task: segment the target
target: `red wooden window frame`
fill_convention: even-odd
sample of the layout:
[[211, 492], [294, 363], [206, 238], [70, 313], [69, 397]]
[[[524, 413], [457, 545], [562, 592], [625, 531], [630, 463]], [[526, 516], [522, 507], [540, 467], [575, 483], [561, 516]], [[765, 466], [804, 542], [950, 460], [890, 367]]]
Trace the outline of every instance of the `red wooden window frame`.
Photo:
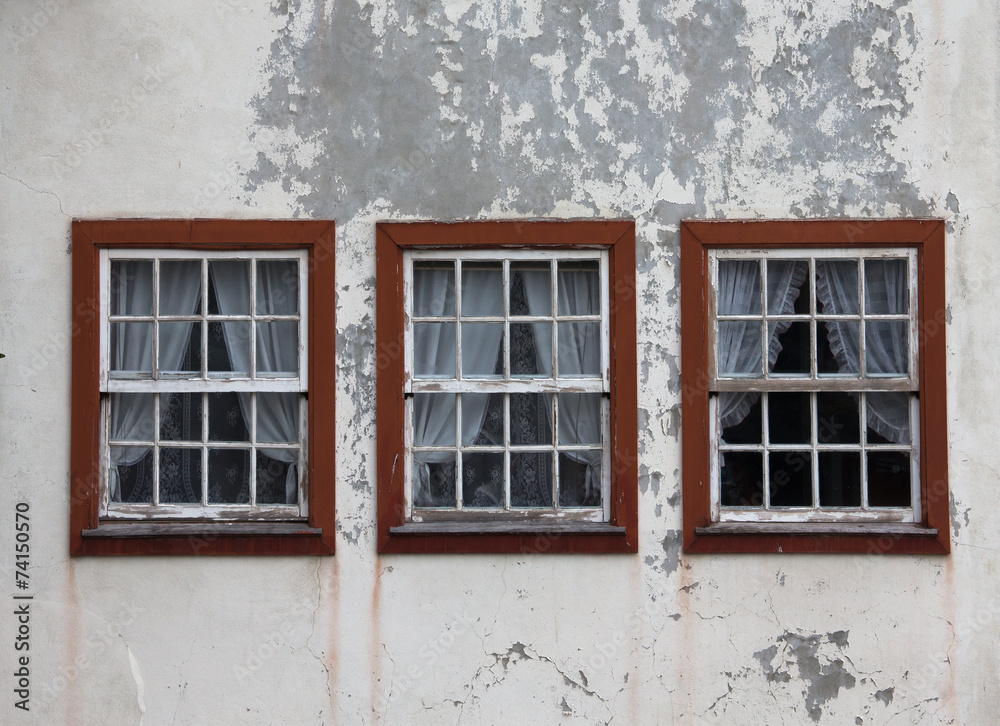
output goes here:
[[[335, 525], [335, 387], [333, 357], [335, 349], [335, 229], [332, 221], [198, 220], [74, 220], [72, 224], [73, 283], [70, 554], [80, 555], [330, 554], [334, 553]], [[299, 527], [270, 527], [264, 523], [192, 523], [176, 528], [154, 521], [142, 522], [140, 527], [116, 525], [102, 531], [99, 517], [101, 441], [99, 332], [103, 314], [99, 307], [99, 251], [103, 248], [148, 248], [228, 251], [294, 249], [308, 249], [309, 346], [308, 417], [308, 475], [309, 519]]]
[[[949, 518], [946, 370], [945, 224], [939, 219], [911, 219], [907, 220], [715, 220], [683, 221], [681, 226], [682, 410], [682, 459], [684, 550], [689, 553], [757, 552], [904, 553], [947, 554], [950, 550]], [[812, 248], [903, 247], [918, 249], [918, 323], [920, 416], [919, 431], [922, 522], [895, 530], [873, 523], [838, 528], [836, 524], [751, 524], [736, 529], [712, 525], [710, 513], [709, 350], [708, 251], [713, 248]]]
[[[473, 222], [385, 222], [377, 224], [377, 378], [378, 548], [380, 553], [533, 553], [537, 552], [636, 553], [638, 544], [636, 311], [635, 306], [635, 234], [633, 221], [477, 221]], [[518, 526], [481, 526], [481, 530], [442, 533], [429, 526], [411, 524], [404, 528], [404, 431], [403, 250], [429, 247], [494, 249], [513, 248], [561, 249], [600, 248], [609, 250], [610, 279], [610, 437], [612, 468], [611, 495], [611, 519], [603, 526], [585, 523], [567, 529], [541, 522]]]

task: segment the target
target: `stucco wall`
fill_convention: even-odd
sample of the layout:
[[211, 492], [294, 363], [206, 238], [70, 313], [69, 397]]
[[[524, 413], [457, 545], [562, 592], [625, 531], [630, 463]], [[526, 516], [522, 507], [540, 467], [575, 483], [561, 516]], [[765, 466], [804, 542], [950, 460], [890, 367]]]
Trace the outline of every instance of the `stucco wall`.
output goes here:
[[[1000, 712], [998, 451], [993, 424], [1000, 343], [982, 329], [996, 318], [1000, 81], [998, 10], [993, 1], [612, 0], [591, 3], [473, 2], [175, 0], [165, 3], [6, 0], [0, 7], [0, 350], [0, 554], [5, 569], [0, 622], [0, 722], [47, 724], [703, 724], [990, 724]], [[949, 557], [809, 556], [684, 556], [680, 551], [678, 224], [682, 217], [925, 216], [948, 219], [949, 421], [954, 553]], [[71, 219], [117, 217], [322, 217], [337, 220], [338, 550], [334, 558], [68, 558]], [[639, 299], [640, 553], [632, 556], [377, 556], [375, 550], [374, 221], [384, 219], [458, 219], [489, 217], [630, 217], [637, 221]], [[13, 507], [28, 501], [33, 523], [32, 711], [14, 710]]]

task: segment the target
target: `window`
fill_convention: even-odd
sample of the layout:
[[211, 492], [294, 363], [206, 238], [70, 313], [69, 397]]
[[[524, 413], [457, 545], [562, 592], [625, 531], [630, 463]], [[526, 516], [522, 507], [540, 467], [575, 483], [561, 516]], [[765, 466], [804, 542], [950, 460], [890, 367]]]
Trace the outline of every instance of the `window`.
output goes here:
[[378, 225], [378, 341], [379, 551], [632, 552], [636, 547], [636, 393], [634, 271], [634, 225], [630, 222], [473, 222], [465, 223], [383, 223]]
[[682, 227], [683, 459], [685, 542], [687, 551], [797, 551], [948, 552], [944, 350], [943, 222], [933, 220], [865, 222], [686, 221]]
[[73, 554], [164, 553], [332, 553], [333, 457], [323, 440], [332, 440], [333, 410], [332, 367], [316, 370], [317, 352], [333, 350], [333, 225], [328, 222], [154, 221], [74, 222]]

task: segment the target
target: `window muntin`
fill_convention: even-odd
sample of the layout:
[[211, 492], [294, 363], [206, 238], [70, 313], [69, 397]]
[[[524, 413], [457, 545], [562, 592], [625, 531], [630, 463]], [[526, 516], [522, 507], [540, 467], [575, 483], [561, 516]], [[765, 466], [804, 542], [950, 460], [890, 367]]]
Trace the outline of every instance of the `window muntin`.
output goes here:
[[307, 516], [306, 468], [307, 306], [307, 251], [199, 252], [163, 249], [101, 250], [100, 283], [103, 310], [108, 312], [101, 326], [101, 381], [104, 454], [101, 482], [101, 516], [114, 519], [176, 518], [181, 519], [301, 519]]
[[416, 522], [460, 517], [565, 519], [606, 522], [610, 516], [609, 427], [608, 256], [603, 250], [490, 251], [486, 250], [411, 250], [404, 253], [405, 429], [406, 442], [405, 519]]
[[918, 398], [916, 249], [731, 249], [709, 251], [711, 323], [710, 328], [711, 515], [713, 521], [851, 521], [916, 522], [921, 520], [919, 450], [913, 431], [919, 418]]

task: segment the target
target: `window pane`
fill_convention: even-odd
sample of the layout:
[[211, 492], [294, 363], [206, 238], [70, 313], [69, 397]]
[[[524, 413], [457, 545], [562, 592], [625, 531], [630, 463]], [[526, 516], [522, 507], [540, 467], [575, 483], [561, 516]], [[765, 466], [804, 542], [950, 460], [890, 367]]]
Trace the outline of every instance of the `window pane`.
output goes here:
[[114, 441], [153, 441], [155, 428], [155, 403], [154, 394], [148, 393], [111, 393], [110, 398], [111, 419], [110, 426], [110, 439]]
[[721, 435], [719, 443], [728, 444], [760, 444], [762, 440], [762, 397], [755, 393], [731, 392], [721, 392], [718, 405]]
[[789, 393], [782, 392], [767, 394], [768, 404], [769, 439], [771, 443], [784, 444], [805, 444], [811, 441], [811, 427], [810, 394], [797, 392]]
[[573, 451], [559, 453], [559, 502], [561, 507], [596, 507], [602, 504], [601, 482], [602, 482], [601, 451]]
[[787, 452], [772, 451], [769, 456], [769, 485], [770, 503], [772, 507], [785, 507], [812, 506], [811, 470], [811, 456], [810, 452], [791, 451]]
[[818, 454], [819, 471], [820, 507], [861, 507], [861, 453], [857, 451], [834, 452], [824, 451]]
[[201, 323], [183, 322], [160, 322], [158, 327], [159, 331], [159, 342], [158, 349], [160, 374], [166, 377], [186, 377], [201, 376], [201, 337], [202, 327]]
[[911, 507], [911, 487], [910, 456], [909, 452], [882, 451], [869, 451], [867, 455], [868, 497], [869, 505], [873, 507]]
[[552, 323], [513, 323], [509, 324], [510, 336], [510, 374], [515, 377], [536, 377], [549, 378], [552, 374], [551, 366], [552, 356]]
[[256, 471], [256, 500], [258, 504], [298, 504], [298, 449], [258, 449], [256, 453], [257, 458]]
[[293, 315], [298, 313], [299, 289], [298, 260], [258, 260], [257, 265], [256, 296], [257, 315]]
[[504, 453], [477, 453], [463, 454], [463, 508], [502, 507], [504, 502]]
[[298, 332], [299, 324], [295, 321], [280, 321], [276, 322], [257, 322], [256, 327], [256, 371], [258, 378], [294, 377], [298, 375], [298, 361], [299, 347]]
[[456, 332], [456, 323], [415, 323], [413, 327], [414, 335], [414, 376], [420, 378], [455, 378]]
[[806, 260], [771, 260], [767, 262], [768, 284], [768, 300], [767, 305], [768, 315], [808, 314], [810, 310], [809, 266]]
[[564, 393], [558, 395], [558, 444], [565, 445], [602, 444], [601, 404], [601, 394], [595, 393], [572, 394]]
[[456, 504], [456, 477], [455, 454], [448, 452], [415, 452], [413, 456], [414, 463], [413, 480], [413, 504], [417, 507], [439, 507], [454, 508]]
[[718, 314], [723, 315], [761, 315], [761, 280], [760, 263], [756, 260], [720, 260], [718, 264], [719, 279], [718, 284]]
[[859, 315], [858, 274], [858, 263], [854, 260], [816, 260], [817, 312], [822, 314]]
[[455, 316], [455, 275], [453, 262], [423, 261], [415, 261], [413, 267], [413, 316]]
[[462, 316], [490, 316], [503, 317], [502, 262], [484, 262], [469, 260], [462, 263]]
[[510, 262], [510, 316], [552, 316], [551, 281], [551, 267], [549, 262], [529, 261]]
[[869, 444], [911, 444], [910, 409], [910, 395], [901, 392], [866, 393], [867, 409], [867, 440]]
[[719, 375], [729, 377], [743, 377], [758, 378], [762, 377], [761, 324], [756, 322], [718, 322], [718, 335]]
[[817, 370], [820, 375], [831, 375], [836, 374], [857, 376], [859, 372], [860, 348], [859, 323], [852, 321], [825, 322], [817, 321]]
[[153, 312], [153, 262], [149, 260], [113, 260], [111, 264], [110, 289], [110, 315], [152, 316]]
[[243, 394], [243, 398], [238, 393], [230, 391], [208, 393], [209, 409], [208, 413], [209, 425], [209, 441], [248, 442], [250, 438], [248, 425], [244, 416], [243, 405], [247, 406], [246, 414], [249, 414], [249, 394]]
[[600, 289], [599, 262], [595, 260], [574, 261], [558, 261], [558, 315], [600, 315]]
[[241, 376], [250, 376], [250, 322], [226, 322], [210, 321], [208, 325], [208, 339], [207, 343], [208, 353], [207, 368], [209, 375], [217, 377], [234, 375]]
[[761, 507], [763, 503], [763, 477], [762, 456], [760, 452], [728, 452], [720, 452], [720, 481], [721, 505], [735, 507]]
[[208, 313], [212, 315], [218, 314], [227, 315], [250, 315], [250, 269], [248, 260], [209, 260], [209, 284]]
[[160, 504], [200, 503], [202, 490], [202, 448], [161, 448], [160, 453]]
[[838, 392], [819, 392], [817, 396], [817, 405], [818, 427], [817, 431], [818, 443], [823, 444], [860, 443], [860, 431], [859, 398], [858, 394]]
[[463, 377], [503, 377], [503, 331], [504, 327], [502, 323], [462, 323], [462, 359]]
[[[494, 394], [462, 393], [462, 444], [466, 446], [479, 446], [504, 445], [504, 394]], [[434, 395], [432, 394], [415, 394], [419, 395]]]
[[546, 445], [552, 443], [552, 409], [551, 394], [525, 393], [511, 393], [510, 398], [510, 436], [512, 445]]
[[159, 267], [159, 315], [187, 315], [200, 314], [201, 310], [200, 304], [202, 287], [201, 280], [202, 264], [200, 260], [161, 260]]
[[865, 304], [866, 314], [904, 314], [908, 313], [909, 281], [907, 273], [907, 259], [866, 259], [864, 263], [865, 271]]
[[779, 348], [771, 373], [775, 375], [810, 375], [810, 324], [806, 322], [773, 322], [768, 324], [769, 334], [769, 341], [773, 348], [776, 340]]
[[109, 344], [111, 375], [116, 378], [131, 377], [151, 377], [153, 364], [153, 323], [111, 323]]
[[151, 447], [110, 447], [109, 500], [118, 503], [140, 503], [151, 504], [153, 500], [154, 473], [153, 468], [153, 451]]
[[558, 363], [559, 377], [600, 377], [601, 347], [600, 324], [596, 322], [586, 322], [584, 323], [558, 323]]
[[454, 446], [456, 439], [456, 395], [452, 393], [416, 393], [413, 397], [413, 440], [415, 446]]
[[263, 392], [256, 395], [257, 426], [256, 431], [256, 441], [266, 443], [295, 443], [299, 441], [299, 408], [300, 394], [292, 392]]
[[203, 424], [202, 393], [173, 393], [160, 395], [160, 439], [166, 441], [201, 441]]
[[551, 452], [510, 452], [511, 468], [511, 507], [551, 507], [553, 499], [553, 468]]
[[908, 376], [908, 325], [906, 321], [870, 321], [866, 321], [866, 373], [871, 376]]
[[249, 449], [210, 449], [208, 453], [208, 503], [227, 504], [249, 504], [249, 492], [251, 453]]

